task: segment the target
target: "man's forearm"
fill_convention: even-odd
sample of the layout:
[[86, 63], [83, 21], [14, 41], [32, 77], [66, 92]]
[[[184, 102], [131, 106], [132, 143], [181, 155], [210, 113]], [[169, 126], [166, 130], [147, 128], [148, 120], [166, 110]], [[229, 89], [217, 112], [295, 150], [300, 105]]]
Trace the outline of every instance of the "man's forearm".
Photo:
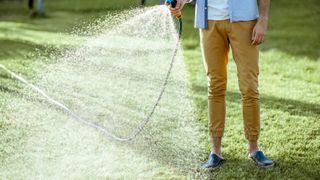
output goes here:
[[263, 19], [268, 20], [269, 16], [270, 0], [260, 0], [259, 3], [260, 19]]

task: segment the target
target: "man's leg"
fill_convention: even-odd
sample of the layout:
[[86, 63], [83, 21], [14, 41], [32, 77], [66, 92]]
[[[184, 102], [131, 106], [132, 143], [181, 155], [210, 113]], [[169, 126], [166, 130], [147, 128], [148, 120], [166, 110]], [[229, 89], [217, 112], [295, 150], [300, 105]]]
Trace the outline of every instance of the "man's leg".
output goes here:
[[250, 158], [258, 165], [264, 167], [273, 166], [274, 162], [266, 157], [263, 152], [259, 150], [258, 145], [258, 139], [260, 131], [260, 101], [258, 87], [259, 63], [259, 51], [258, 46], [251, 45], [252, 32], [255, 25], [257, 21], [249, 21], [245, 22], [232, 23], [230, 24], [229, 37], [235, 61], [237, 65], [239, 86], [242, 95], [243, 107], [244, 128], [245, 134], [249, 144], [248, 150], [250, 154]]
[[244, 126], [245, 136], [249, 143], [249, 152], [252, 153], [256, 152], [258, 149], [258, 145], [257, 141], [259, 136], [260, 130], [260, 103], [258, 87], [259, 63], [259, 51], [258, 46], [251, 45], [251, 41], [252, 33], [256, 21], [247, 21], [245, 22], [241, 22], [231, 23], [230, 26], [231, 27], [229, 35], [230, 41], [235, 62], [237, 66], [239, 86], [241, 92], [243, 105], [243, 112]]
[[207, 29], [200, 30], [200, 36], [203, 59], [208, 81], [208, 114], [209, 118], [208, 123], [212, 146], [211, 152], [221, 156], [221, 139], [223, 135], [224, 130], [225, 118], [225, 96], [227, 80], [227, 66], [228, 60], [229, 44], [225, 27], [227, 21], [209, 21], [209, 28]]

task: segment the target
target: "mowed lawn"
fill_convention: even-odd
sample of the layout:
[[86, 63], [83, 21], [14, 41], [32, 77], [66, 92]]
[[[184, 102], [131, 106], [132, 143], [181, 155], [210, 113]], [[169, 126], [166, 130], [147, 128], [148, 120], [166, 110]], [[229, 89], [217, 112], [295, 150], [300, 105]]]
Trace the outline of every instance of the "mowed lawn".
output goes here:
[[[223, 141], [223, 153], [227, 161], [219, 170], [206, 172], [213, 178], [222, 179], [319, 179], [320, 175], [320, 55], [320, 29], [318, 24], [320, 20], [320, 3], [316, 0], [301, 1], [297, 0], [288, 1], [284, 0], [277, 0], [272, 3], [268, 40], [261, 47], [260, 71], [261, 115], [261, 125], [262, 129], [260, 141], [261, 149], [278, 164], [273, 168], [263, 169], [256, 167], [248, 158], [246, 150], [246, 143], [243, 133], [243, 124], [241, 106], [241, 97], [239, 93], [236, 74], [236, 67], [231, 55], [228, 67], [227, 116], [225, 135]], [[1, 2], [0, 11], [0, 63], [6, 65], [29, 79], [37, 76], [29, 65], [36, 60], [34, 54], [38, 51], [43, 52], [50, 47], [52, 51], [61, 51], [75, 44], [67, 40], [71, 38], [69, 34], [75, 26], [79, 27], [110, 12], [114, 13], [138, 5], [136, 0], [98, 0], [94, 1], [76, 0], [65, 1], [61, 0], [46, 1], [46, 17], [29, 18], [26, 6], [26, 1]], [[199, 44], [198, 31], [193, 28], [194, 6], [187, 6], [184, 11], [184, 25], [183, 44], [185, 60], [191, 85], [192, 97], [197, 108], [197, 118], [203, 125], [207, 127], [206, 90], [206, 77], [204, 72]], [[5, 163], [7, 157], [14, 153], [16, 148], [23, 142], [24, 134], [29, 128], [22, 127], [10, 120], [3, 110], [12, 97], [18, 93], [21, 86], [9, 77], [4, 72], [0, 71], [0, 164]], [[208, 138], [203, 138], [203, 147], [209, 151]], [[148, 5], [156, 4], [158, 1], [148, 1]], [[200, 157], [206, 157], [208, 154], [201, 154]]]

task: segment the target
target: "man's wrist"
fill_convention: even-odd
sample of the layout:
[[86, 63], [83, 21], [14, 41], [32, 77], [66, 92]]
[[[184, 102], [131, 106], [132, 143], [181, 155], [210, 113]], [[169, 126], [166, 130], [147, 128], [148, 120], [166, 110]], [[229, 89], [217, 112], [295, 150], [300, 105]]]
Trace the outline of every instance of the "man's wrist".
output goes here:
[[269, 19], [269, 17], [267, 16], [262, 16], [260, 15], [258, 19], [259, 20], [268, 21]]

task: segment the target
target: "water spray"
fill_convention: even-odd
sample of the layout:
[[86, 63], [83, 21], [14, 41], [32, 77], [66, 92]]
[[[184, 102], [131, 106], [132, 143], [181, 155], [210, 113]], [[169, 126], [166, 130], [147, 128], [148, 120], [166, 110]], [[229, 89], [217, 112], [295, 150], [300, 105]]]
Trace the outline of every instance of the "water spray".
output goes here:
[[[141, 124], [134, 129], [128, 136], [124, 137], [116, 135], [108, 131], [106, 127], [80, 117], [73, 111], [65, 105], [51, 97], [38, 87], [34, 85], [27, 80], [17, 74], [9, 69], [5, 65], [0, 64], [0, 69], [4, 70], [8, 74], [19, 82], [24, 84], [35, 92], [36, 92], [47, 100], [48, 102], [62, 110], [70, 116], [75, 120], [93, 128], [99, 131], [108, 137], [118, 141], [130, 141], [132, 140], [143, 131], [145, 127], [151, 119], [153, 115], [161, 100], [167, 86], [170, 75], [172, 71], [175, 60], [179, 49], [182, 32], [182, 18], [181, 14], [176, 17], [179, 22], [179, 34], [178, 38], [170, 63], [170, 65], [167, 71], [162, 87], [158, 96], [154, 104], [153, 105], [151, 110]], [[174, 8], [176, 7], [177, 1], [175, 0], [166, 0], [166, 4]]]

